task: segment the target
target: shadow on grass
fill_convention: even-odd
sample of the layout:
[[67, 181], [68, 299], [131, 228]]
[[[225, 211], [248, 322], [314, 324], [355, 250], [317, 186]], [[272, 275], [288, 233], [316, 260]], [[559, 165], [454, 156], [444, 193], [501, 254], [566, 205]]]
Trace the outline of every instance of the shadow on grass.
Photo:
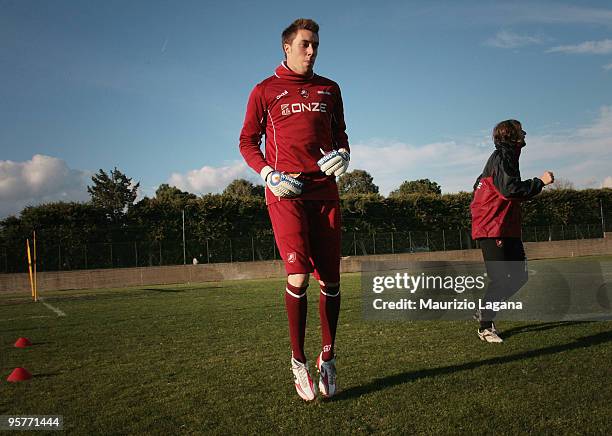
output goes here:
[[419, 379], [444, 375], [467, 370], [472, 370], [484, 366], [502, 364], [527, 359], [554, 354], [566, 351], [595, 346], [612, 341], [612, 330], [605, 332], [596, 334], [580, 338], [570, 343], [541, 348], [512, 355], [492, 358], [480, 361], [472, 362], [456, 365], [447, 366], [407, 372], [376, 379], [364, 385], [350, 388], [341, 392], [329, 401], [340, 401], [355, 398], [373, 392], [385, 389]]
[[171, 289], [155, 288], [143, 288], [142, 291], [148, 291], [164, 293], [183, 293], [189, 291], [196, 291], [214, 289], [222, 289], [224, 286], [210, 286], [206, 287], [192, 287], [175, 289], [169, 288]]
[[556, 322], [542, 323], [533, 324], [529, 324], [509, 329], [504, 329], [501, 334], [501, 335], [505, 340], [515, 335], [525, 333], [537, 331], [544, 331], [554, 329], [561, 327], [566, 327], [578, 325], [583, 324], [588, 324], [594, 321], [560, 321]]
[[5, 306], [21, 305], [24, 304], [33, 303], [33, 302], [29, 296], [25, 296], [22, 298], [18, 298], [6, 299], [0, 300], [0, 307]]
[[52, 342], [32, 342], [30, 346], [33, 347], [42, 346], [52, 344]]
[[40, 378], [49, 378], [54, 377], [60, 374], [59, 372], [56, 372], [52, 373], [37, 373], [33, 374], [33, 378], [39, 379]]
[[34, 326], [32, 327], [23, 327], [7, 329], [0, 329], [1, 334], [2, 333], [11, 333], [27, 331], [35, 331], [40, 330], [44, 327], [38, 326]]

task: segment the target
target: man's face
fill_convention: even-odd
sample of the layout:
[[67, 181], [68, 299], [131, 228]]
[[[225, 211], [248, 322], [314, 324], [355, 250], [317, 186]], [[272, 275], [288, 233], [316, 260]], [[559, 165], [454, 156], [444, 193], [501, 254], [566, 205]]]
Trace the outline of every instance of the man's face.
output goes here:
[[318, 35], [309, 30], [299, 29], [291, 44], [285, 43], [284, 48], [287, 59], [287, 66], [293, 71], [302, 75], [308, 75], [312, 73], [317, 53], [319, 42]]
[[522, 125], [519, 124], [519, 128], [520, 130], [519, 135], [519, 139], [518, 144], [522, 147], [524, 147], [526, 144], [525, 140], [526, 134], [527, 133], [523, 130]]

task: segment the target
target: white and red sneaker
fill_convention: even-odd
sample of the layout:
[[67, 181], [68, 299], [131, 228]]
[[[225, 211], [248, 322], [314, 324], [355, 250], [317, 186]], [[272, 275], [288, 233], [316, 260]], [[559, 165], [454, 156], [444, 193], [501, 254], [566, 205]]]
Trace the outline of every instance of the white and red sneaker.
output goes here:
[[292, 357], [291, 362], [291, 369], [293, 373], [296, 391], [301, 398], [306, 401], [313, 401], [316, 397], [316, 390], [309, 371], [308, 363], [301, 363]]
[[322, 353], [318, 356], [316, 364], [319, 374], [319, 381], [318, 385], [322, 396], [329, 398], [335, 395], [337, 390], [336, 383], [336, 360], [335, 355], [330, 361], [322, 361]]
[[478, 335], [481, 340], [490, 343], [502, 343], [503, 339], [499, 336], [499, 332], [496, 328], [495, 324], [492, 323], [491, 327], [483, 330], [478, 329]]

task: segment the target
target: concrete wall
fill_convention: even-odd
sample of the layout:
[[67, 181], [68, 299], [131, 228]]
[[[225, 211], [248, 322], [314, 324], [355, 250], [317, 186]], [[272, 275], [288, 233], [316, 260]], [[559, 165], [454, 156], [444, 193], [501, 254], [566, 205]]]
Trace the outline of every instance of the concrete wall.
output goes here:
[[[39, 272], [37, 279], [39, 292], [55, 290], [121, 287], [181, 283], [283, 277], [285, 273], [282, 261], [271, 261], [229, 263], [152, 267], [46, 272]], [[606, 233], [604, 238], [594, 239], [542, 242], [524, 243], [528, 259], [552, 258], [612, 254], [612, 233]], [[341, 272], [359, 272], [362, 268], [362, 262], [382, 260], [399, 262], [418, 261], [459, 261], [482, 260], [481, 250], [472, 250], [374, 255], [368, 256], [352, 256], [342, 259]], [[0, 274], [0, 292], [30, 292], [30, 287], [28, 274]]]

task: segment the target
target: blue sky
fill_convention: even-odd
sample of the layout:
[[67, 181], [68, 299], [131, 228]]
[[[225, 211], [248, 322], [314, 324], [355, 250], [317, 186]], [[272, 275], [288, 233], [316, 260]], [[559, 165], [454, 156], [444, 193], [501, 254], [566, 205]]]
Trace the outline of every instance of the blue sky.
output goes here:
[[612, 186], [612, 7], [609, 2], [379, 2], [312, 2], [292, 5], [286, 2], [225, 1], [221, 2], [106, 1], [102, 2], [0, 0], [0, 217], [20, 211], [23, 206], [47, 201], [87, 199], [86, 186], [95, 171], [117, 167], [142, 185], [141, 195], [152, 195], [159, 184], [169, 183], [194, 193], [219, 192], [234, 178], [258, 179], [243, 163], [237, 147], [247, 97], [254, 85], [270, 75], [282, 58], [279, 33], [296, 17], [309, 17], [319, 21], [321, 42], [315, 72], [335, 80], [342, 86], [353, 167], [368, 170], [385, 195], [403, 181], [427, 177], [440, 183], [446, 193], [470, 189], [491, 150], [490, 132], [495, 123], [509, 117], [521, 120], [528, 135], [522, 166], [523, 177], [539, 176], [545, 168], [581, 187]]

